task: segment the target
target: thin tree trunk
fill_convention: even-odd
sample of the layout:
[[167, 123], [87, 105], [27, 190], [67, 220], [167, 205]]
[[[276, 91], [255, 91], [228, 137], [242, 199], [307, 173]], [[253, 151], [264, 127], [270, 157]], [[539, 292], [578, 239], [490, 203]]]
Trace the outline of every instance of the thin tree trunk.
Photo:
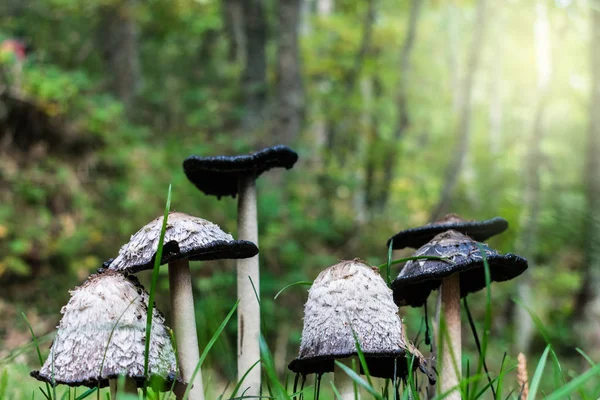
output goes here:
[[[371, 49], [372, 41], [372, 34], [375, 17], [377, 0], [368, 0], [367, 10], [363, 24], [363, 33], [361, 42], [354, 58], [353, 67], [348, 71], [343, 79], [343, 98], [348, 99], [353, 94], [362, 70], [365, 58]], [[331, 152], [336, 148], [342, 147], [337, 153], [344, 159], [344, 150], [347, 150], [345, 144], [352, 143], [353, 139], [352, 135], [347, 134], [347, 119], [343, 117], [346, 110], [343, 110], [340, 114], [342, 120], [341, 123], [333, 124], [327, 133], [327, 149]], [[344, 132], [345, 143], [338, 143], [338, 132]], [[349, 103], [347, 99], [345, 105]]]
[[230, 62], [243, 63], [245, 62], [244, 55], [245, 42], [244, 27], [244, 15], [241, 0], [222, 0], [222, 13], [225, 24], [225, 30], [229, 41], [228, 54], [228, 58]]
[[128, 113], [133, 107], [136, 96], [141, 86], [141, 71], [139, 57], [138, 29], [134, 16], [134, 10], [137, 0], [126, 0], [122, 4], [105, 6], [101, 13], [100, 42], [103, 53], [103, 57], [111, 78], [110, 86], [112, 91], [123, 103]]
[[[528, 260], [529, 268], [518, 281], [518, 296], [523, 304], [531, 304], [531, 271], [535, 264], [534, 251], [538, 238], [538, 218], [540, 207], [540, 165], [542, 161], [541, 143], [544, 136], [544, 118], [550, 81], [551, 62], [549, 25], [546, 8], [542, 2], [538, 1], [536, 9], [537, 16], [534, 28], [537, 60], [538, 82], [537, 102], [532, 133], [529, 139], [525, 170], [525, 183], [524, 208], [521, 216], [523, 229], [517, 243], [517, 252], [524, 255]], [[533, 333], [533, 323], [527, 311], [522, 307], [518, 307], [515, 314], [516, 339], [515, 344], [517, 352], [527, 353]]]
[[432, 221], [437, 220], [448, 211], [453, 194], [457, 185], [467, 152], [469, 148], [470, 134], [470, 124], [472, 107], [471, 102], [472, 92], [475, 76], [481, 56], [485, 31], [486, 19], [486, 0], [478, 0], [474, 24], [473, 40], [470, 48], [467, 66], [460, 90], [460, 100], [458, 105], [459, 111], [459, 119], [456, 132], [457, 138], [451, 161], [447, 169], [439, 202], [434, 209], [430, 217]]
[[264, 0], [244, 0], [242, 4], [245, 40], [245, 69], [243, 73], [242, 83], [245, 100], [245, 114], [242, 122], [242, 126], [245, 132], [252, 132], [262, 126], [267, 116], [267, 84], [266, 77], [267, 67], [265, 50], [267, 33], [267, 22], [265, 17], [264, 4]]
[[297, 137], [301, 128], [304, 111], [304, 93], [302, 81], [298, 36], [301, 12], [301, 0], [280, 0], [278, 6], [279, 27], [278, 42], [277, 73], [276, 113], [272, 136], [278, 138], [280, 143], [291, 144]]
[[452, 98], [452, 110], [455, 114], [459, 114], [459, 107], [460, 87], [458, 65], [457, 59], [459, 58], [457, 22], [456, 14], [457, 14], [456, 6], [452, 1], [446, 6], [447, 20], [447, 49], [446, 53], [449, 73]]
[[[378, 178], [377, 173], [380, 168], [379, 157], [382, 152], [383, 142], [379, 134], [379, 115], [376, 109], [371, 112], [367, 141], [367, 150], [364, 176], [365, 176], [364, 186], [365, 188], [365, 206], [370, 217], [374, 213], [378, 199], [377, 184]], [[379, 75], [373, 76], [373, 90], [374, 104], [379, 104], [383, 93], [383, 86]]]
[[598, 1], [593, 1], [591, 8], [591, 28], [592, 32], [590, 45], [592, 85], [590, 112], [590, 126], [588, 136], [586, 173], [586, 192], [588, 211], [585, 229], [585, 267], [583, 285], [581, 292], [577, 300], [576, 310], [580, 310], [577, 316], [584, 326], [584, 342], [588, 344], [587, 353], [592, 357], [600, 357], [600, 203], [600, 159], [598, 155], [600, 151], [600, 5]]
[[383, 179], [380, 191], [380, 198], [378, 201], [378, 209], [384, 209], [389, 199], [390, 188], [398, 162], [399, 154], [399, 145], [405, 132], [410, 126], [410, 121], [408, 109], [408, 84], [410, 81], [411, 61], [411, 57], [417, 32], [418, 23], [423, 0], [412, 0], [409, 15], [407, 32], [401, 52], [400, 59], [399, 79], [398, 83], [396, 105], [397, 103], [397, 119], [394, 133], [393, 142], [385, 155], [383, 166]]
[[316, 0], [316, 2], [317, 14], [321, 16], [328, 16], [332, 14], [334, 9], [334, 0]]

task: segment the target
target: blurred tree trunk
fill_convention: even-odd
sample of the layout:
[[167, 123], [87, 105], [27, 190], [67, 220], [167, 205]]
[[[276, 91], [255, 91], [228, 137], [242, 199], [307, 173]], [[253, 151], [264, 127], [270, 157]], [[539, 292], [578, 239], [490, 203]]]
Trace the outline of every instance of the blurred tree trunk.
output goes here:
[[244, 55], [245, 42], [244, 29], [244, 17], [243, 13], [242, 0], [222, 0], [222, 13], [225, 24], [225, 28], [229, 43], [228, 50], [228, 58], [230, 62], [241, 63], [245, 62]]
[[394, 131], [393, 141], [384, 155], [383, 168], [383, 180], [381, 185], [377, 208], [381, 210], [385, 209], [388, 201], [391, 190], [391, 186], [398, 163], [400, 142], [405, 132], [410, 126], [410, 121], [408, 109], [408, 86], [411, 68], [411, 57], [417, 32], [419, 17], [423, 1], [421, 0], [412, 0], [411, 3], [407, 31], [401, 51], [400, 58], [399, 78], [398, 82], [396, 103], [397, 109], [397, 116], [396, 125]]
[[469, 148], [471, 111], [472, 107], [471, 102], [472, 92], [475, 76], [481, 56], [485, 31], [486, 19], [486, 0], [478, 0], [474, 24], [473, 38], [469, 54], [467, 66], [460, 90], [458, 106], [459, 114], [459, 119], [456, 132], [457, 137], [451, 160], [446, 173], [440, 198], [430, 217], [432, 221], [436, 220], [447, 213]]
[[457, 115], [459, 111], [458, 107], [459, 101], [459, 77], [458, 64], [457, 60], [459, 55], [458, 43], [457, 14], [456, 6], [453, 1], [446, 5], [447, 38], [447, 49], [446, 54], [450, 78], [450, 82], [452, 98], [452, 111]]
[[331, 15], [334, 9], [335, 4], [335, 0], [316, 0], [316, 4], [317, 12], [318, 15]]
[[[370, 217], [378, 200], [376, 196], [377, 179], [376, 174], [378, 169], [379, 159], [382, 149], [382, 141], [379, 135], [379, 118], [377, 110], [370, 111], [370, 119], [367, 131], [367, 150], [365, 168], [364, 196], [365, 198], [364, 202], [367, 213]], [[376, 75], [373, 78], [373, 90], [374, 104], [378, 104], [383, 93], [383, 89], [380, 77]]]
[[[363, 24], [363, 32], [360, 45], [355, 55], [352, 68], [347, 72], [343, 79], [342, 86], [343, 97], [346, 105], [350, 102], [350, 98], [354, 92], [363, 67], [364, 61], [366, 57], [369, 53], [372, 45], [372, 35], [375, 18], [377, 0], [368, 0], [366, 11]], [[326, 140], [328, 150], [330, 154], [335, 153], [339, 155], [343, 165], [346, 154], [354, 142], [354, 135], [350, 134], [348, 124], [349, 120], [346, 116], [347, 111], [347, 105], [339, 114], [341, 121], [332, 124], [331, 128], [327, 132], [328, 136]], [[340, 141], [338, 136], [342, 137], [344, 140]], [[340, 131], [345, 134], [339, 135]], [[326, 5], [331, 6], [331, 4]]]
[[277, 75], [276, 104], [276, 112], [273, 127], [272, 137], [278, 138], [279, 143], [292, 144], [300, 132], [304, 113], [304, 92], [302, 80], [298, 36], [301, 12], [301, 0], [280, 0], [278, 6], [279, 29], [278, 34]]
[[111, 79], [110, 86], [112, 91], [123, 103], [127, 111], [131, 112], [138, 92], [141, 87], [141, 71], [139, 57], [138, 29], [134, 14], [136, 4], [136, 0], [127, 0], [122, 3], [104, 6], [101, 12], [101, 18], [99, 43], [103, 53], [103, 58]]
[[[536, 21], [534, 25], [534, 31], [537, 63], [538, 85], [537, 102], [534, 119], [533, 129], [527, 145], [528, 151], [526, 156], [523, 207], [521, 222], [522, 229], [515, 247], [518, 254], [525, 256], [528, 260], [529, 268], [518, 281], [518, 297], [522, 303], [530, 307], [532, 306], [532, 298], [531, 294], [532, 286], [531, 271], [535, 265], [535, 250], [538, 240], [538, 217], [540, 209], [540, 166], [542, 162], [541, 142], [544, 136], [544, 115], [546, 108], [551, 75], [550, 30], [546, 7], [543, 2], [538, 1], [536, 8]], [[515, 337], [516, 351], [527, 354], [533, 333], [533, 322], [526, 309], [519, 306], [516, 311], [514, 325], [516, 330]]]
[[245, 111], [242, 123], [242, 127], [245, 132], [251, 133], [263, 125], [267, 115], [267, 84], [266, 77], [267, 67], [265, 50], [267, 34], [267, 23], [264, 8], [264, 0], [244, 0], [242, 3], [245, 43], [245, 68], [243, 73], [242, 84], [245, 100]]
[[600, 357], [600, 160], [599, 156], [600, 152], [600, 1], [594, 0], [590, 8], [591, 16], [591, 41], [590, 46], [592, 87], [590, 113], [590, 124], [588, 136], [586, 172], [586, 193], [588, 210], [585, 229], [585, 258], [583, 276], [583, 285], [575, 306], [576, 317], [584, 326], [584, 342], [589, 346], [585, 349], [591, 357]]

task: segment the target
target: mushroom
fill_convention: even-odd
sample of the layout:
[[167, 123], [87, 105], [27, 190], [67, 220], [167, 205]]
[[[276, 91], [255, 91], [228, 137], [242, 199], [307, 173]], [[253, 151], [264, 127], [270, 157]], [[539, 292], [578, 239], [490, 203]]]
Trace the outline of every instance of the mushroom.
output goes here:
[[[234, 240], [232, 236], [224, 232], [216, 225], [206, 220], [178, 212], [170, 212], [167, 220], [161, 264], [169, 263], [169, 281], [174, 330], [179, 358], [180, 369], [184, 381], [193, 385], [190, 392], [190, 397], [196, 399], [205, 399], [201, 373], [197, 374], [193, 382], [189, 382], [199, 361], [199, 354], [189, 260], [197, 261], [223, 259], [235, 259], [255, 256], [259, 251], [254, 243], [242, 240]], [[130, 241], [121, 248], [118, 255], [106, 269], [130, 273], [153, 268], [164, 217], [160, 216], [142, 228], [131, 237]]]
[[289, 364], [289, 370], [304, 375], [313, 373], [320, 374], [333, 371], [335, 384], [343, 400], [354, 399], [353, 381], [334, 363], [336, 359], [351, 367], [351, 359], [358, 355], [356, 345], [357, 340], [365, 357], [369, 371], [372, 376], [384, 378], [402, 378], [408, 374], [408, 361], [414, 355], [413, 369], [419, 367], [423, 359], [422, 355], [407, 342], [403, 333], [403, 325], [398, 313], [398, 307], [394, 304], [392, 292], [380, 275], [378, 269], [370, 266], [356, 259], [349, 261], [343, 261], [326, 269], [319, 274], [309, 291], [305, 308], [304, 321], [299, 356]]
[[[491, 280], [497, 282], [510, 280], [523, 273], [527, 268], [527, 261], [523, 258], [513, 254], [502, 255], [485, 245], [477, 242], [470, 237], [453, 230], [450, 230], [439, 234], [415, 252], [413, 256], [432, 256], [448, 258], [450, 262], [443, 260], [424, 259], [408, 261], [398, 276], [392, 283], [395, 303], [399, 306], [409, 305], [415, 307], [423, 306], [431, 291], [441, 287], [443, 312], [448, 332], [448, 341], [442, 353], [441, 390], [442, 394], [459, 384], [461, 373], [460, 357], [461, 349], [460, 299], [470, 293], [476, 292], [486, 287], [484, 261], [478, 244], [482, 246], [488, 262]], [[454, 391], [447, 399], [460, 399], [460, 392]], [[452, 353], [459, 358], [453, 358]]]
[[[256, 189], [256, 179], [263, 173], [273, 168], [282, 168], [291, 169], [298, 158], [298, 154], [286, 146], [278, 145], [249, 155], [205, 157], [191, 156], [184, 161], [183, 166], [186, 176], [196, 187], [207, 195], [215, 195], [219, 199], [224, 196], [236, 196], [239, 192], [238, 205], [238, 237], [258, 244], [258, 231]], [[246, 381], [249, 389], [246, 393], [252, 396], [259, 396], [261, 377], [260, 367], [250, 370], [260, 357], [259, 339], [260, 335], [260, 306], [256, 296], [260, 297], [259, 278], [259, 260], [258, 256], [251, 258], [237, 261], [237, 289], [240, 302], [238, 308], [238, 380], [241, 381], [247, 372]]]
[[[107, 272], [103, 274], [91, 275], [82, 285], [70, 291], [71, 297], [68, 303], [61, 309], [63, 316], [59, 324], [57, 334], [52, 344], [49, 356], [40, 370], [31, 372], [31, 376], [41, 381], [72, 386], [105, 387], [110, 384], [114, 391], [118, 376], [126, 375], [126, 389], [137, 394], [137, 387], [143, 387], [147, 378], [144, 374], [145, 360], [146, 320], [149, 296], [136, 278], [115, 272]], [[158, 379], [162, 384], [162, 388], [167, 391], [176, 376], [177, 370], [175, 356], [164, 318], [158, 309], [154, 308], [149, 357], [149, 372], [151, 379]]]
[[414, 248], [419, 248], [431, 240], [438, 234], [451, 229], [469, 236], [477, 241], [482, 242], [493, 236], [497, 235], [505, 231], [508, 227], [508, 222], [499, 216], [488, 220], [478, 221], [472, 221], [466, 220], [455, 214], [448, 214], [439, 220], [429, 224], [419, 227], [407, 229], [399, 232], [390, 238], [387, 242], [388, 247], [393, 239], [393, 250], [399, 250], [407, 247]]

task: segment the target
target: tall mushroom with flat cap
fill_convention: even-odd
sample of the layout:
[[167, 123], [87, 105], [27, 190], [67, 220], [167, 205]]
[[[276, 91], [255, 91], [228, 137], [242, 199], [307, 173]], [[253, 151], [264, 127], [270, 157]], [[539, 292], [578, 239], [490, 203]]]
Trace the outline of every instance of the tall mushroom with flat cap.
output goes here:
[[[126, 375], [126, 386], [137, 393], [137, 387], [143, 387], [147, 378], [144, 374], [145, 359], [146, 319], [149, 296], [135, 277], [128, 277], [116, 272], [108, 272], [103, 274], [92, 275], [80, 286], [70, 291], [71, 297], [68, 303], [61, 309], [63, 316], [59, 324], [57, 334], [52, 344], [49, 356], [39, 371], [34, 371], [30, 374], [39, 380], [54, 384], [63, 384], [71, 386], [105, 387], [110, 384], [113, 388], [119, 375]], [[149, 377], [162, 381], [165, 390], [169, 390], [170, 384], [176, 377], [177, 369], [174, 351], [162, 314], [154, 307], [149, 356]]]
[[338, 360], [351, 367], [351, 360], [358, 355], [353, 330], [364, 354], [371, 375], [384, 378], [402, 378], [408, 374], [408, 359], [415, 355], [413, 369], [420, 366], [423, 356], [404, 339], [402, 322], [398, 314], [398, 308], [394, 303], [392, 293], [376, 269], [356, 259], [349, 261], [343, 261], [322, 271], [318, 276], [310, 289], [305, 307], [304, 321], [299, 356], [289, 364], [289, 370], [304, 375], [314, 373], [334, 372], [335, 385], [344, 400], [354, 399], [353, 381], [344, 372], [339, 370], [334, 360]]
[[393, 249], [397, 250], [405, 248], [419, 248], [431, 240], [438, 234], [450, 230], [454, 230], [469, 236], [477, 241], [482, 242], [493, 236], [497, 235], [505, 231], [508, 227], [508, 222], [504, 219], [500, 217], [495, 217], [491, 219], [482, 221], [466, 220], [456, 214], [448, 214], [439, 220], [423, 226], [404, 230], [397, 233], [388, 240], [387, 244], [388, 248], [393, 239]]
[[[273, 168], [282, 168], [291, 169], [298, 159], [297, 153], [286, 146], [278, 145], [247, 155], [205, 157], [191, 156], [184, 161], [183, 166], [186, 176], [198, 189], [208, 195], [214, 195], [218, 198], [238, 195], [238, 238], [258, 243], [258, 228], [255, 180], [263, 173]], [[260, 309], [256, 295], [260, 296], [259, 281], [259, 260], [257, 256], [249, 259], [240, 259], [237, 264], [237, 289], [240, 302], [238, 308], [238, 379], [241, 380], [244, 375], [260, 358], [259, 340], [260, 336]], [[248, 395], [258, 395], [260, 391], [260, 383], [261, 375], [260, 368], [253, 368], [245, 378]]]
[[[461, 351], [460, 299], [470, 293], [476, 292], [486, 287], [484, 260], [478, 244], [482, 246], [488, 262], [491, 280], [498, 282], [510, 280], [523, 273], [527, 268], [527, 261], [523, 258], [513, 254], [502, 255], [485, 245], [477, 242], [470, 237], [453, 230], [450, 230], [439, 234], [415, 252], [413, 256], [431, 256], [448, 258], [448, 260], [423, 259], [408, 261], [392, 284], [395, 303], [400, 306], [408, 305], [418, 307], [424, 304], [431, 291], [441, 287], [443, 312], [448, 332], [448, 339], [442, 355], [441, 392], [443, 393], [458, 385], [461, 373], [460, 357]], [[447, 399], [460, 399], [460, 392], [454, 391]], [[453, 351], [455, 358], [451, 357]]]
[[[174, 330], [178, 352], [181, 372], [184, 381], [193, 385], [189, 398], [204, 399], [204, 393], [201, 372], [196, 375], [194, 382], [189, 382], [199, 360], [199, 354], [189, 260], [198, 261], [222, 259], [235, 259], [253, 257], [258, 253], [258, 249], [254, 243], [243, 240], [234, 240], [232, 236], [224, 232], [216, 225], [206, 220], [178, 212], [170, 212], [167, 219], [161, 264], [169, 263], [169, 281]], [[126, 272], [130, 273], [153, 268], [164, 217], [160, 216], [142, 228], [131, 237], [130, 241], [121, 248], [118, 256], [108, 265], [107, 270]]]

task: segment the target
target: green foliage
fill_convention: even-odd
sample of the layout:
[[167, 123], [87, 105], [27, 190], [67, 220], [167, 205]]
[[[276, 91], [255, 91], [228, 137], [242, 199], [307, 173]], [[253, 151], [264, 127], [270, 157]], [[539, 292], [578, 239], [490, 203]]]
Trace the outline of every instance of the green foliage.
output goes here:
[[[130, 12], [139, 29], [142, 84], [131, 112], [109, 89], [113, 73], [103, 60], [102, 11], [122, 4], [115, 0], [37, 0], [22, 3], [9, 0], [0, 4], [0, 40], [22, 36], [33, 49], [21, 67], [14, 55], [0, 58], [3, 76], [20, 97], [47, 118], [57, 135], [47, 138], [31, 137], [22, 148], [0, 136], [0, 312], [35, 312], [45, 333], [55, 326], [69, 289], [79, 284], [143, 225], [159, 215], [164, 206], [163, 187], [172, 182], [174, 200], [172, 208], [212, 220], [235, 235], [236, 201], [205, 196], [189, 183], [181, 168], [182, 159], [192, 154], [209, 155], [251, 151], [274, 141], [268, 126], [249, 133], [239, 127], [244, 110], [242, 83], [243, 64], [229, 58], [229, 38], [221, 0], [137, 1]], [[386, 279], [393, 280], [400, 269], [383, 244], [395, 231], [428, 222], [430, 209], [436, 204], [455, 140], [457, 85], [463, 78], [472, 31], [474, 2], [426, 2], [418, 28], [407, 91], [410, 124], [399, 142], [395, 140], [400, 56], [409, 10], [407, 2], [378, 1], [371, 46], [363, 58], [354, 83], [349, 85], [363, 37], [367, 1], [337, 0], [332, 15], [317, 15], [313, 1], [300, 34], [306, 104], [305, 125], [294, 145], [302, 158], [295, 170], [266, 174], [258, 180], [262, 310], [271, 322], [264, 327], [265, 343], [274, 344], [282, 334], [291, 339], [285, 349], [286, 362], [297, 351], [306, 286], [322, 269], [338, 260], [359, 257], [387, 267]], [[545, 117], [538, 237], [530, 256], [536, 301], [529, 305], [540, 328], [532, 351], [540, 355], [549, 341], [556, 379], [541, 379], [538, 393], [562, 395], [588, 377], [593, 369], [579, 376], [580, 360], [572, 345], [585, 345], [569, 323], [582, 282], [584, 227], [588, 219], [583, 170], [588, 116], [587, 11], [581, 4], [559, 5], [547, 3], [551, 24], [553, 78]], [[489, 242], [504, 252], [520, 246], [524, 224], [524, 170], [536, 98], [535, 53], [532, 31], [535, 20], [534, 2], [490, 3], [489, 32], [474, 90], [471, 138], [464, 172], [452, 202], [452, 210], [472, 219], [501, 215], [510, 221], [511, 230]], [[235, 379], [235, 323], [219, 325], [235, 300], [234, 261], [192, 263], [200, 347], [214, 346], [204, 360], [221, 382]], [[487, 293], [473, 295], [473, 313], [488, 335], [488, 358], [498, 393], [514, 388], [511, 355], [502, 356], [512, 342], [511, 331], [500, 321], [508, 311], [515, 286], [508, 283], [494, 287], [492, 321]], [[389, 203], [382, 209], [368, 209], [365, 205], [368, 160], [374, 164], [373, 180], [382, 182], [385, 156], [397, 149], [397, 165], [389, 188]], [[10, 348], [0, 356], [19, 361], [0, 373], [0, 390], [28, 397], [25, 362], [33, 363], [29, 346], [23, 359]], [[275, 26], [277, 2], [267, 2], [269, 96], [276, 92], [275, 53], [278, 32]], [[168, 313], [166, 272], [162, 269], [154, 275], [157, 304]], [[420, 310], [401, 310], [412, 338], [422, 318]], [[0, 350], [9, 332], [28, 331], [27, 326], [0, 323]], [[338, 143], [330, 150], [322, 137], [337, 127]], [[499, 104], [501, 128], [494, 132], [492, 117]], [[465, 344], [468, 358], [477, 353], [471, 340]], [[477, 398], [483, 389], [472, 383], [469, 394]], [[289, 288], [288, 282], [302, 282], [303, 288]], [[150, 274], [139, 274], [144, 283], [150, 283]], [[271, 390], [281, 390], [270, 375]]]

